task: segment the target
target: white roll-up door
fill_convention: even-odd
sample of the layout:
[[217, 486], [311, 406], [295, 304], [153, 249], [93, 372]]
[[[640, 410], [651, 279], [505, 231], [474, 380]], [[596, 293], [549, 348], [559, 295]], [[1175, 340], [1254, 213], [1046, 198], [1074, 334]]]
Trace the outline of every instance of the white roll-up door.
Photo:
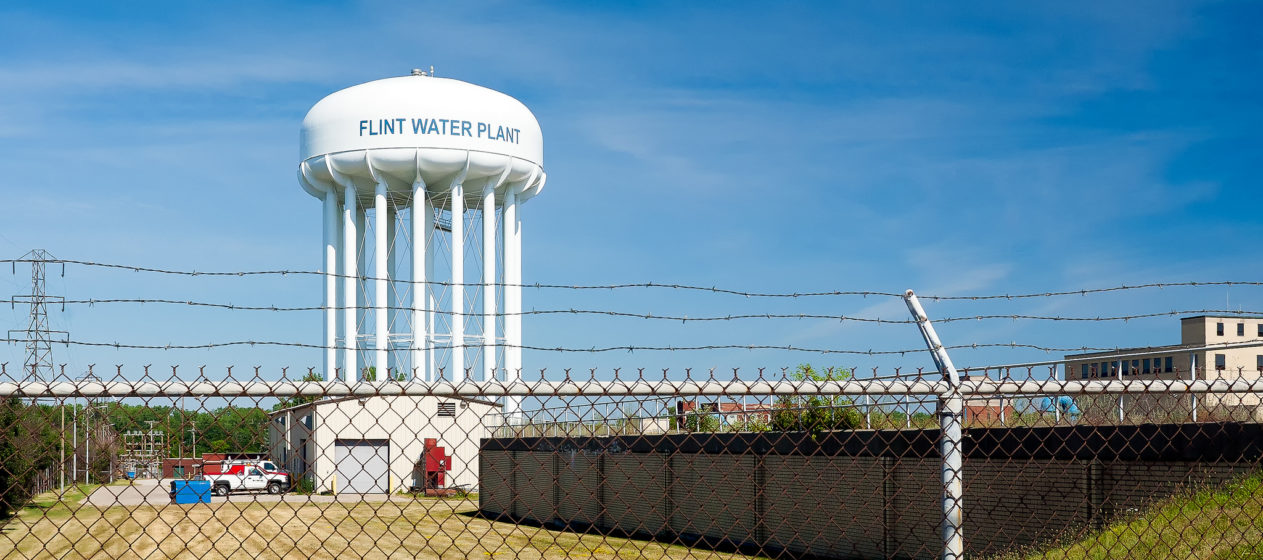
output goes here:
[[335, 456], [338, 493], [387, 493], [389, 489], [388, 471], [389, 459], [389, 444], [387, 440], [361, 440], [339, 439], [335, 441]]

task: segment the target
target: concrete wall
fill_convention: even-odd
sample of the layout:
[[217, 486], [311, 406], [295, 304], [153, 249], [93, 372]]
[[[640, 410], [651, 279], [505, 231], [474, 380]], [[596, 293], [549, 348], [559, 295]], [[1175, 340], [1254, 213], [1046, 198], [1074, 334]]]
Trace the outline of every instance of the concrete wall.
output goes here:
[[[932, 558], [938, 556], [941, 512], [939, 459], [933, 448], [938, 432], [909, 430], [832, 434], [815, 441], [801, 436], [740, 434], [573, 439], [550, 438], [487, 440], [480, 453], [481, 477], [480, 508], [485, 515], [672, 541], [727, 541], [728, 545], [828, 558]], [[965, 535], [968, 554], [987, 555], [1082, 534], [1113, 517], [1193, 485], [1216, 485], [1258, 469], [1263, 432], [1258, 425], [1226, 423], [1159, 427], [968, 429], [965, 468]]]

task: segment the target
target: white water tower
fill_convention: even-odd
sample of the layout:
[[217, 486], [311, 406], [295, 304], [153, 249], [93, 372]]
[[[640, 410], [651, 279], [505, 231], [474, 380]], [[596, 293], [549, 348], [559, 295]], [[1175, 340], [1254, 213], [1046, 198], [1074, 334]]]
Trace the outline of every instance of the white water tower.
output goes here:
[[412, 75], [369, 82], [338, 91], [319, 101], [302, 120], [299, 181], [307, 192], [323, 201], [325, 296], [325, 378], [364, 381], [370, 363], [377, 373], [389, 371], [396, 379], [448, 380], [488, 379], [504, 372], [506, 380], [521, 378], [521, 204], [538, 193], [546, 181], [542, 166], [542, 136], [537, 120], [522, 103], [504, 94], [462, 81], [436, 77], [414, 70]]

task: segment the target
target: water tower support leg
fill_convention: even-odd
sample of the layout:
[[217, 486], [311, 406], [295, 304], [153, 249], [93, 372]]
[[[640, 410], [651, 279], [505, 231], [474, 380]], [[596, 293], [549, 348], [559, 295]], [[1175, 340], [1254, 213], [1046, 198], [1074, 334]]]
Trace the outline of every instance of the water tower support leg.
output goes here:
[[410, 223], [412, 230], [411, 260], [413, 285], [411, 290], [412, 306], [412, 355], [411, 364], [414, 372], [419, 373], [421, 379], [429, 381], [428, 354], [428, 301], [429, 297], [427, 257], [429, 244], [429, 237], [433, 229], [433, 214], [427, 197], [423, 180], [418, 179], [413, 185]]
[[451, 220], [451, 274], [452, 278], [451, 295], [452, 316], [450, 329], [451, 335], [451, 355], [452, 381], [457, 384], [466, 381], [464, 366], [464, 281], [464, 200], [463, 185], [458, 181], [452, 184], [450, 194]]
[[[386, 310], [388, 335], [403, 329], [398, 323], [399, 309], [402, 303], [399, 292], [398, 278], [396, 244], [397, 234], [396, 229], [397, 209], [394, 203], [388, 200], [386, 221], [387, 257], [387, 306]], [[393, 368], [397, 380], [400, 365], [398, 353], [392, 350], [389, 337], [387, 343], [388, 358], [387, 363], [388, 371]]]
[[325, 193], [323, 204], [324, 255], [325, 285], [325, 381], [333, 381], [337, 367], [337, 302], [338, 236], [338, 203], [336, 191], [331, 185]]
[[[504, 203], [503, 226], [505, 321], [505, 382], [519, 382], [521, 378], [521, 289], [521, 258], [519, 205], [517, 196], [519, 186], [513, 185], [506, 191]], [[516, 422], [520, 409], [521, 397], [505, 396], [504, 413], [509, 422]]]
[[345, 187], [345, 198], [343, 212], [343, 222], [344, 236], [343, 240], [344, 300], [344, 327], [345, 345], [344, 364], [346, 371], [346, 381], [357, 379], [358, 365], [356, 356], [358, 336], [357, 324], [358, 264], [357, 230], [359, 225], [355, 186], [348, 183]]
[[496, 293], [495, 287], [496, 277], [496, 224], [495, 183], [489, 182], [484, 189], [482, 214], [483, 228], [483, 327], [482, 331], [484, 381], [491, 381], [495, 379], [496, 363]]
[[[427, 293], [427, 307], [430, 311], [425, 314], [428, 338], [424, 340], [426, 351], [426, 365], [428, 372], [427, 381], [438, 381], [440, 376], [437, 364], [438, 358], [433, 343], [436, 331], [436, 319], [439, 306], [437, 293], [433, 284], [431, 284]], [[435, 238], [435, 209], [432, 201], [427, 200], [425, 203], [427, 235], [427, 241], [425, 249], [426, 268], [432, 276], [436, 270], [435, 261], [438, 250]]]
[[375, 196], [374, 261], [375, 266], [374, 295], [375, 342], [374, 364], [376, 371], [375, 381], [385, 381], [388, 367], [388, 354], [387, 350], [389, 330], [387, 310], [389, 301], [388, 274], [388, 231], [387, 186], [384, 181], [379, 181], [376, 186]]
[[357, 367], [354, 371], [354, 380], [363, 381], [363, 376], [367, 362], [370, 357], [359, 346], [364, 342], [359, 340], [360, 330], [368, 326], [368, 316], [369, 308], [367, 300], [368, 290], [367, 277], [369, 273], [367, 265], [368, 247], [366, 240], [368, 223], [367, 214], [367, 207], [359, 204], [356, 209], [356, 255], [357, 259], [356, 274], [356, 335]]

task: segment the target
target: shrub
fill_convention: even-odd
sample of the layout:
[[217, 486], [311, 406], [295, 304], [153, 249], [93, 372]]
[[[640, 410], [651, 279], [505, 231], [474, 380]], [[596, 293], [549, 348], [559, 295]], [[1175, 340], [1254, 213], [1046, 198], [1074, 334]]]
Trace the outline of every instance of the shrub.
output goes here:
[[[779, 398], [772, 416], [772, 429], [779, 431], [802, 431], [813, 432], [854, 429], [863, 424], [863, 417], [848, 398], [837, 396], [805, 395], [807, 396], [785, 396]], [[814, 369], [810, 364], [800, 364], [790, 378], [801, 381], [835, 381], [850, 378], [852, 371], [841, 368], [831, 368], [822, 372]]]
[[315, 487], [314, 480], [308, 476], [304, 476], [295, 482], [291, 490], [292, 493], [306, 495], [311, 495], [315, 493]]

